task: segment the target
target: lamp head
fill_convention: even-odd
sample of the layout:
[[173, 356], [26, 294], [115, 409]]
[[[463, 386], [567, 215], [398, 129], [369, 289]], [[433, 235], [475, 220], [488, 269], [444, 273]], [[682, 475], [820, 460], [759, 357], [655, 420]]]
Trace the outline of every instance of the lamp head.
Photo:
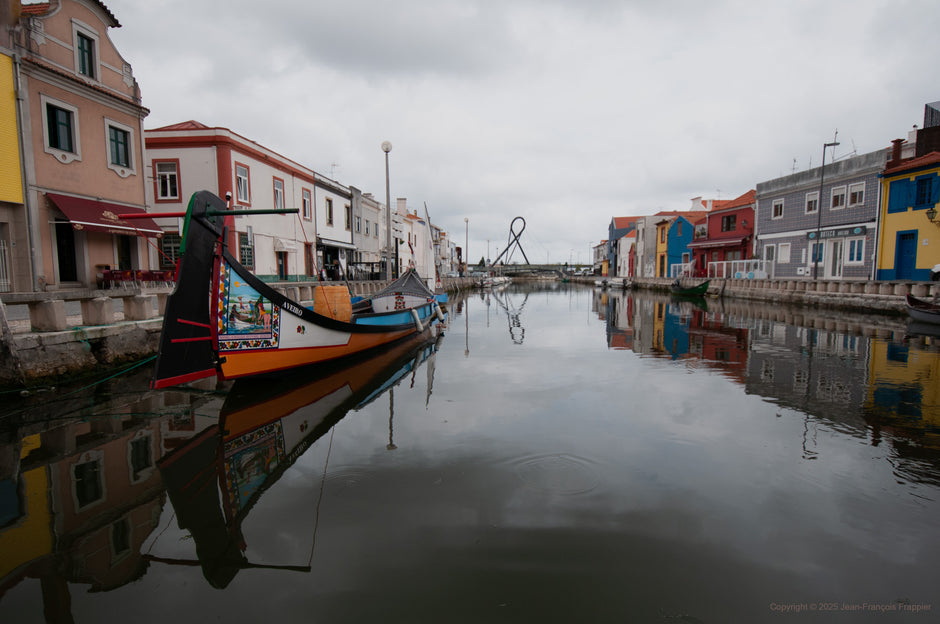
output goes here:
[[388, 141], [384, 141], [381, 145], [381, 149], [386, 153], [390, 152], [392, 148], [392, 144]]

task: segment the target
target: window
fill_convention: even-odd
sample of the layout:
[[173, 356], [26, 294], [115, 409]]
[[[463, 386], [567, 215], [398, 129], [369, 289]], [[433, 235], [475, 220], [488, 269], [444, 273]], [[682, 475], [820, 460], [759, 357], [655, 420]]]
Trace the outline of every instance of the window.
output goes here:
[[81, 159], [80, 135], [77, 108], [66, 103], [41, 96], [41, 101], [44, 111], [43, 119], [44, 151], [53, 156], [59, 161], [66, 164]]
[[377, 238], [378, 238], [379, 234], [379, 224], [376, 222], [374, 225], [374, 237]]
[[663, 227], [660, 230], [660, 242], [662, 243], [666, 242], [666, 229], [667, 228]]
[[75, 68], [78, 73], [93, 80], [97, 80], [97, 56], [96, 52], [97, 44], [97, 37], [92, 31], [78, 28], [78, 25], [73, 23], [74, 55]]
[[240, 233], [238, 234], [239, 238], [239, 262], [247, 268], [254, 270], [254, 251], [252, 237], [247, 233]]
[[161, 269], [175, 269], [177, 263], [179, 259], [180, 253], [181, 236], [177, 233], [173, 232], [165, 232], [160, 239], [160, 265]]
[[302, 217], [307, 220], [311, 219], [312, 210], [312, 206], [311, 191], [308, 189], [302, 189]]
[[865, 238], [847, 239], [847, 251], [846, 264], [864, 264], [864, 256]]
[[914, 207], [923, 207], [933, 202], [930, 202], [932, 187], [932, 177], [924, 177], [916, 179], [915, 198]]
[[115, 555], [119, 555], [130, 550], [130, 524], [126, 517], [115, 522], [111, 528], [111, 540], [112, 550]]
[[772, 219], [782, 219], [784, 212], [784, 199], [773, 200], [772, 209]]
[[344, 205], [345, 225], [345, 229], [350, 232], [352, 228], [352, 211], [350, 205]]
[[764, 246], [764, 260], [772, 263], [775, 259], [776, 251], [776, 246], [772, 244]]
[[728, 215], [722, 217], [721, 224], [721, 231], [726, 232], [735, 230], [736, 226], [736, 215]]
[[371, 232], [371, 227], [370, 222], [367, 218], [365, 221], [365, 236], [369, 236]]
[[832, 188], [831, 195], [831, 210], [841, 209], [845, 207], [846, 199], [846, 187], [843, 186]]
[[156, 190], [155, 199], [158, 202], [177, 201], [180, 199], [179, 180], [179, 162], [176, 160], [172, 161], [154, 161], [154, 173]]
[[682, 222], [681, 220], [677, 222], [677, 230], [676, 235], [679, 237], [683, 236], [682, 235]]
[[782, 264], [789, 263], [791, 255], [791, 243], [781, 243], [778, 245], [777, 256], [777, 263]]
[[865, 194], [865, 182], [850, 185], [848, 189], [849, 197], [849, 207], [858, 206], [864, 204]]
[[126, 177], [135, 171], [131, 155], [132, 151], [133, 136], [130, 127], [106, 119], [105, 124], [108, 141], [107, 149], [108, 153], [108, 166], [122, 177]]
[[805, 213], [808, 214], [812, 213], [816, 213], [818, 209], [818, 192], [813, 192], [811, 193], [807, 193], [805, 197]]
[[811, 244], [811, 254], [810, 263], [814, 264], [817, 263], [821, 263], [823, 259], [823, 255], [825, 246], [825, 242], [816, 242]]
[[361, 221], [361, 217], [357, 216], [356, 216], [355, 220], [356, 224], [356, 228], [355, 229], [356, 233], [361, 233], [361, 225], [362, 225]]
[[273, 192], [274, 208], [278, 210], [283, 210], [285, 206], [284, 185], [284, 180], [274, 177], [273, 180]]
[[104, 495], [103, 478], [101, 466], [102, 457], [99, 452], [90, 452], [84, 454], [72, 468], [73, 491], [77, 508], [81, 509], [102, 499]]
[[326, 198], [325, 202], [326, 208], [326, 225], [332, 226], [334, 221], [333, 218], [333, 203], [331, 198]]
[[248, 167], [241, 164], [235, 163], [236, 187], [236, 201], [240, 204], [247, 205], [251, 205], [250, 192], [250, 173]]
[[150, 435], [140, 435], [131, 441], [129, 451], [130, 457], [131, 481], [136, 482], [148, 477], [154, 465], [152, 453], [152, 440]]

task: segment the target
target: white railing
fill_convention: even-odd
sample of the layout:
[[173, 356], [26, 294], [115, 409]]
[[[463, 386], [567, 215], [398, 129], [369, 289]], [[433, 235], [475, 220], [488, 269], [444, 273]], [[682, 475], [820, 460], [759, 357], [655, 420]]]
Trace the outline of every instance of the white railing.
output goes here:
[[0, 239], [0, 292], [10, 292], [12, 289], [12, 283], [11, 268], [8, 244], [5, 240]]
[[771, 261], [755, 259], [749, 260], [739, 260], [708, 263], [708, 278], [749, 279], [774, 279], [774, 273], [775, 263]]
[[679, 277], [691, 277], [693, 273], [693, 263], [690, 262], [686, 263], [670, 264], [669, 271], [669, 276], [674, 278]]

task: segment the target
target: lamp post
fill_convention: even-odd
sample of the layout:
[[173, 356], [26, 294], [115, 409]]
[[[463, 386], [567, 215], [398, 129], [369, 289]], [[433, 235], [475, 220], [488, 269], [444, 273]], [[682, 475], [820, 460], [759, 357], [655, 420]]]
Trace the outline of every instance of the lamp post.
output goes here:
[[387, 215], [386, 228], [386, 279], [392, 281], [392, 274], [391, 255], [392, 251], [391, 234], [392, 229], [391, 225], [390, 190], [389, 183], [389, 153], [392, 149], [392, 145], [389, 141], [385, 141], [381, 144], [381, 148], [385, 154], [386, 199], [386, 211]]
[[826, 148], [838, 146], [840, 142], [834, 141], [830, 143], [825, 143], [823, 147], [822, 162], [820, 174], [820, 188], [817, 200], [817, 226], [816, 235], [814, 241], [815, 247], [811, 246], [811, 250], [813, 254], [814, 263], [813, 276], [815, 282], [818, 278], [818, 266], [820, 251], [820, 241], [821, 221], [823, 190], [824, 174], [825, 158]]
[[465, 223], [465, 236], [464, 259], [463, 276], [467, 276], [469, 272], [469, 257], [468, 240], [469, 220], [466, 216], [464, 219]]

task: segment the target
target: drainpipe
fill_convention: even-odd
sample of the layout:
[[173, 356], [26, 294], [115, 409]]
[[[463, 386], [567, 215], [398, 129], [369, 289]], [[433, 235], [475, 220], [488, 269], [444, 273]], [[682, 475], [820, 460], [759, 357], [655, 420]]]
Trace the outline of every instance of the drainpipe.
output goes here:
[[26, 172], [26, 153], [24, 141], [25, 126], [23, 108], [23, 99], [21, 84], [21, 62], [19, 54], [13, 53], [15, 105], [17, 121], [19, 128], [17, 135], [21, 169], [21, 182], [23, 197], [23, 203], [26, 217], [30, 262], [30, 273], [33, 292], [38, 292], [39, 288], [37, 275], [35, 242], [37, 237], [34, 231], [34, 221], [31, 208], [30, 193]]

